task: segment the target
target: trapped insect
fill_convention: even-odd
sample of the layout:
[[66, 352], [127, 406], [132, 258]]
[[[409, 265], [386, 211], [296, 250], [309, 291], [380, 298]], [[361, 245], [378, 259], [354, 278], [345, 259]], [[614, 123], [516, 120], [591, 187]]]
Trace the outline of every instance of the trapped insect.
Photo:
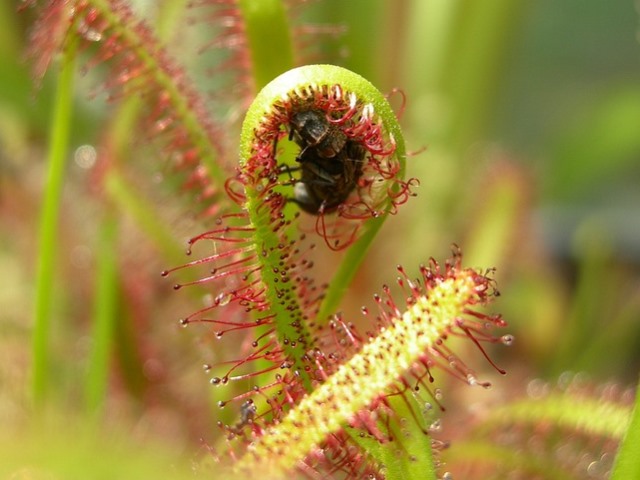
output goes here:
[[301, 170], [301, 177], [294, 185], [293, 201], [305, 211], [312, 214], [329, 213], [345, 201], [355, 188], [362, 174], [366, 151], [359, 143], [348, 138], [338, 125], [332, 124], [320, 110], [304, 109], [294, 113], [291, 117], [289, 139], [294, 141], [302, 148], [296, 159], [300, 167], [287, 169], [288, 171]]

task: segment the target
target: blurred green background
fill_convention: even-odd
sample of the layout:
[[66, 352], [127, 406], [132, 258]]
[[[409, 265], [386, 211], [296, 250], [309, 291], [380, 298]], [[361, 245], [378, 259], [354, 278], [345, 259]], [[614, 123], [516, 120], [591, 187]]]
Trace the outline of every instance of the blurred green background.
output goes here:
[[[461, 245], [469, 266], [494, 267], [502, 296], [494, 308], [504, 314], [517, 341], [510, 349], [496, 348], [490, 354], [510, 375], [500, 379], [486, 366], [499, 398], [523, 390], [532, 377], [552, 381], [565, 371], [585, 372], [596, 382], [635, 383], [640, 363], [640, 60], [638, 3], [631, 1], [570, 0], [560, 1], [464, 0], [326, 0], [291, 7], [300, 63], [328, 62], [343, 65], [367, 77], [384, 92], [400, 87], [408, 99], [401, 119], [412, 155], [407, 174], [420, 180], [419, 194], [387, 222], [343, 307], [352, 316], [385, 283], [392, 283], [397, 262], [415, 272], [419, 263], [449, 256], [451, 243]], [[98, 69], [77, 77], [69, 162], [66, 172], [52, 304], [50, 342], [52, 354], [46, 409], [52, 411], [54, 438], [84, 438], [57, 422], [87, 424], [86, 418], [107, 418], [131, 452], [152, 441], [168, 445], [173, 455], [194, 458], [200, 453], [199, 438], [212, 443], [220, 434], [215, 419], [234, 414], [214, 406], [224, 392], [213, 391], [200, 365], [221, 361], [227, 349], [203, 328], [179, 329], [177, 319], [193, 311], [206, 300], [204, 291], [172, 293], [171, 284], [158, 275], [163, 269], [184, 263], [184, 241], [206, 229], [207, 221], [197, 218], [188, 197], [180, 192], [161, 147], [140, 133], [132, 134], [120, 177], [146, 209], [151, 225], [143, 225], [119, 188], [108, 189], [96, 181], [96, 158], [109, 142], [119, 105], [106, 100], [98, 85], [105, 72]], [[24, 444], [2, 437], [1, 442], [39, 453], [49, 441], [42, 427], [33, 427], [29, 384], [39, 217], [46, 174], [47, 141], [55, 83], [55, 66], [39, 86], [35, 84], [24, 56], [35, 11], [17, 12], [17, 6], [5, 1], [0, 7], [0, 272], [0, 423], [25, 436]], [[106, 391], [98, 401], [87, 401], [86, 385], [94, 343], [96, 276], [105, 204], [115, 217], [117, 290], [112, 315], [116, 318], [109, 355]], [[214, 50], [199, 51], [214, 36], [214, 26], [190, 21], [197, 15], [189, 10], [176, 21], [168, 44], [206, 94], [228, 87], [205, 73], [225, 56]], [[243, 106], [223, 91], [227, 103], [212, 101], [211, 108], [227, 126], [228, 158], [232, 158]], [[135, 8], [153, 23], [156, 13], [174, 7], [179, 13], [184, 2], [139, 2]], [[394, 94], [390, 101], [400, 109], [401, 95]]]

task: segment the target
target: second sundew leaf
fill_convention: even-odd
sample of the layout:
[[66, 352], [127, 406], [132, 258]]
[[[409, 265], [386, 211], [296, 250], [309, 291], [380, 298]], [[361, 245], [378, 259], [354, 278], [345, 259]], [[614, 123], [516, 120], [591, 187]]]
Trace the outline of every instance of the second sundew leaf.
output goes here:
[[[315, 207], [297, 197], [299, 188], [314, 188], [313, 182], [341, 185], [347, 170], [346, 161], [358, 162], [351, 190], [340, 204], [316, 191], [313, 198], [317, 210], [311, 218], [315, 225], [315, 234], [333, 250], [359, 247], [356, 255], [347, 256], [348, 264], [326, 293], [334, 307], [362, 258], [365, 249], [384, 219], [407, 199], [411, 184], [403, 181], [405, 158], [403, 137], [394, 114], [384, 96], [368, 81], [348, 70], [330, 65], [313, 65], [293, 69], [272, 81], [259, 94], [249, 109], [242, 128], [241, 147], [241, 164], [237, 179], [243, 186], [243, 204], [254, 232], [254, 241], [259, 260], [261, 277], [279, 341], [297, 372], [305, 367], [302, 360], [311, 346], [309, 328], [317, 314], [322, 296], [309, 297], [309, 285], [314, 282], [308, 273], [292, 277], [290, 267], [298, 268], [306, 262], [297, 252], [305, 248], [302, 236], [289, 226], [302, 215], [296, 208], [285, 208], [287, 204], [298, 203], [307, 213]], [[278, 142], [299, 135], [293, 124], [298, 115], [311, 115], [322, 132], [320, 142], [303, 145], [295, 162], [285, 167], [280, 159]], [[302, 169], [302, 178], [294, 179], [291, 173]], [[297, 138], [297, 144], [305, 143], [303, 139]]]
[[38, 237], [39, 241], [35, 295], [35, 315], [32, 339], [32, 394], [35, 405], [40, 407], [48, 397], [50, 385], [48, 372], [51, 362], [49, 345], [51, 326], [51, 308], [53, 289], [55, 282], [55, 262], [57, 255], [57, 226], [61, 211], [61, 202], [67, 151], [71, 127], [74, 75], [76, 67], [77, 43], [73, 38], [67, 45], [64, 54], [59, 77], [52, 123], [50, 123], [47, 182], [44, 194]]
[[241, 10], [248, 42], [251, 61], [252, 78], [257, 88], [262, 88], [277, 75], [290, 69], [293, 65], [293, 54], [289, 28], [284, 6], [281, 0], [239, 0], [238, 5]]
[[[465, 335], [482, 351], [481, 342], [510, 344], [512, 336], [494, 337], [489, 330], [506, 325], [500, 316], [482, 314], [477, 308], [489, 302], [496, 294], [491, 273], [461, 268], [461, 258], [459, 254], [441, 268], [434, 260], [429, 267], [421, 266], [421, 279], [410, 280], [401, 267], [398, 283], [404, 290], [403, 301], [407, 302], [407, 308], [395, 302], [388, 287], [383, 288], [384, 298], [377, 295], [379, 330], [365, 342], [338, 317], [325, 337], [319, 337], [319, 348], [310, 354], [316, 359], [316, 372], [324, 377], [314, 391], [304, 396], [278, 421], [259, 426], [245, 454], [235, 466], [237, 473], [260, 471], [270, 478], [286, 478], [295, 470], [318, 472], [318, 479], [325, 472], [345, 472], [348, 478], [378, 478], [376, 471], [386, 470], [389, 478], [429, 478], [434, 476], [426, 427], [419, 418], [425, 405], [410, 401], [410, 395], [418, 395], [424, 403], [424, 394], [430, 392], [431, 370], [440, 367], [470, 385], [489, 387], [488, 383], [479, 381], [474, 371], [452, 352], [447, 343], [449, 337]], [[375, 447], [373, 441], [345, 439], [345, 431], [353, 438], [357, 434], [352, 428], [360, 429], [360, 435], [384, 444], [391, 443], [395, 445]], [[352, 356], [339, 351], [347, 349], [350, 341], [356, 351]], [[354, 442], [367, 450], [365, 456], [354, 446]]]
[[112, 99], [142, 96], [146, 107], [144, 116], [148, 134], [166, 139], [165, 153], [182, 171], [193, 172], [200, 164], [206, 168], [206, 184], [218, 189], [228, 174], [220, 161], [223, 144], [220, 134], [221, 128], [214, 120], [206, 107], [207, 103], [177, 60], [171, 56], [151, 27], [133, 11], [128, 3], [122, 0], [70, 0], [63, 2], [49, 2], [42, 8], [38, 26], [34, 30], [30, 51], [36, 62], [35, 73], [39, 78], [44, 74], [51, 59], [60, 48], [59, 39], [69, 36], [78, 39], [80, 51], [92, 52], [82, 67], [86, 70], [99, 66], [107, 67], [110, 75], [103, 85]]

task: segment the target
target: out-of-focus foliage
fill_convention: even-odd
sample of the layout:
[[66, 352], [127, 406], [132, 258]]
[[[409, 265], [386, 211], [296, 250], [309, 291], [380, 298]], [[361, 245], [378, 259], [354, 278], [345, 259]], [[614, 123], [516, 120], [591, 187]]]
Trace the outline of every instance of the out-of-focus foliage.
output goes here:
[[[486, 402], [524, 392], [528, 379], [540, 377], [551, 382], [566, 370], [585, 371], [596, 381], [635, 382], [640, 362], [640, 74], [637, 6], [633, 1], [549, 0], [532, 2], [452, 0], [324, 0], [294, 7], [300, 25], [334, 25], [308, 45], [309, 62], [324, 61], [345, 66], [365, 76], [385, 92], [399, 86], [408, 98], [402, 121], [410, 148], [419, 153], [409, 159], [408, 176], [421, 179], [420, 194], [387, 223], [343, 308], [352, 317], [393, 274], [396, 262], [408, 265], [446, 256], [453, 241], [461, 246], [470, 265], [495, 265], [502, 298], [499, 305], [517, 342], [496, 361], [510, 372], [506, 379], [493, 379], [494, 391], [475, 395]], [[218, 391], [212, 389], [199, 366], [226, 358], [209, 332], [179, 329], [177, 319], [206, 301], [205, 291], [175, 294], [159, 272], [180, 262], [184, 240], [203, 231], [205, 222], [193, 215], [166, 162], [157, 160], [161, 145], [146, 145], [143, 131], [132, 130], [122, 162], [122, 182], [105, 191], [94, 189], [94, 153], [107, 146], [119, 107], [94, 90], [99, 69], [78, 77], [69, 162], [66, 174], [53, 298], [51, 342], [53, 351], [51, 408], [82, 423], [88, 417], [83, 388], [93, 341], [91, 335], [101, 217], [105, 204], [114, 205], [119, 224], [117, 235], [117, 325], [103, 414], [132, 430], [137, 430], [178, 452], [198, 452], [200, 437], [212, 444], [220, 437], [214, 419], [233, 413], [217, 410]], [[0, 3], [0, 282], [0, 421], [27, 450], [40, 451], [48, 438], [31, 424], [28, 392], [38, 216], [45, 181], [47, 141], [55, 75], [49, 74], [36, 86], [23, 58], [34, 11], [17, 12], [15, 4]], [[220, 61], [214, 52], [198, 53], [211, 36], [205, 25], [191, 22], [189, 11], [174, 27], [168, 47], [184, 64], [199, 86], [225, 99], [212, 107], [228, 125], [228, 144], [238, 137], [237, 119], [245, 107], [234, 103], [229, 84], [207, 76], [206, 69]], [[468, 406], [467, 391], [451, 384], [446, 402], [449, 414], [458, 415]], [[444, 438], [455, 437], [459, 421], [445, 416]], [[156, 10], [146, 2], [136, 2], [137, 9], [152, 20]], [[91, 463], [91, 455], [78, 454], [77, 462]], [[63, 475], [67, 470], [44, 464]]]

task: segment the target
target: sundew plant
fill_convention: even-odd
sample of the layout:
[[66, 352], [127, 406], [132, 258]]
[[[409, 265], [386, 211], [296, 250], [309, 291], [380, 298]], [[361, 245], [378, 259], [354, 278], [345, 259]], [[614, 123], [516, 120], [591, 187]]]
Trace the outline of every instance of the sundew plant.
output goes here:
[[[526, 85], [504, 75], [517, 42], [542, 14], [525, 2], [438, 1], [168, 0], [157, 2], [114, 0], [26, 0], [1, 8], [7, 19], [4, 106], [0, 127], [3, 143], [2, 242], [6, 289], [2, 421], [0, 474], [5, 478], [490, 479], [640, 479], [640, 414], [632, 385], [637, 381], [640, 306], [637, 237], [606, 216], [584, 217], [576, 228], [572, 256], [544, 239], [544, 232], [566, 233], [567, 217], [554, 217], [544, 207], [588, 204], [581, 196], [613, 181], [629, 205], [639, 201], [631, 180], [640, 173], [631, 159], [640, 154], [638, 86], [619, 83], [602, 93], [603, 101], [543, 154], [555, 162], [531, 167], [494, 129], [511, 104], [497, 100]], [[507, 121], [501, 124], [513, 140], [523, 133]], [[527, 133], [544, 139], [535, 118]], [[19, 270], [13, 256], [24, 260], [30, 274]]]

